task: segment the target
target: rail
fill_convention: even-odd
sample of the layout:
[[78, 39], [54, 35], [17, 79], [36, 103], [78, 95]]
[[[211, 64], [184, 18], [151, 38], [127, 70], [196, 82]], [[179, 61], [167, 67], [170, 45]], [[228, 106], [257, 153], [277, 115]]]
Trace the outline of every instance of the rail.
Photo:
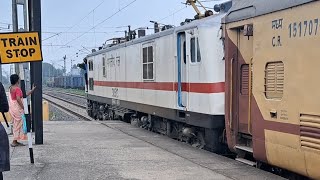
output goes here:
[[[69, 101], [57, 96], [52, 95], [47, 93], [42, 93], [45, 95], [49, 96], [53, 98], [58, 99], [60, 100], [76, 106], [81, 108], [86, 109], [86, 105], [84, 105], [77, 103]], [[47, 100], [49, 99], [45, 98], [43, 98]]]
[[[44, 93], [43, 98], [45, 99], [52, 104], [66, 111], [71, 114], [83, 119], [83, 120], [87, 121], [91, 121], [94, 119], [92, 119], [87, 115], [85, 109], [87, 108], [83, 106], [73, 102], [67, 101], [63, 99], [52, 95], [48, 95], [47, 93]], [[75, 106], [74, 107], [70, 107], [71, 104], [71, 106]], [[69, 105], [65, 105], [68, 104], [70, 104]]]

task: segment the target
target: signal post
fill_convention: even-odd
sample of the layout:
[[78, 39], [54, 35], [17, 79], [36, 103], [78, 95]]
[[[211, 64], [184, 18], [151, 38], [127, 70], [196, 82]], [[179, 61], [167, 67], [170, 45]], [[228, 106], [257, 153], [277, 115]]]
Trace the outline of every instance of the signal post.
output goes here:
[[[42, 62], [40, 61], [31, 62], [30, 67], [31, 84], [35, 84], [37, 87], [31, 98], [32, 104], [31, 103], [32, 113], [32, 119], [34, 124], [33, 128], [34, 127], [33, 131], [35, 132], [35, 143], [38, 144], [43, 144], [43, 122], [42, 120], [43, 116], [42, 95]], [[41, 46], [41, 0], [28, 0], [28, 4], [29, 24], [29, 30], [35, 32], [39, 33], [39, 41]]]

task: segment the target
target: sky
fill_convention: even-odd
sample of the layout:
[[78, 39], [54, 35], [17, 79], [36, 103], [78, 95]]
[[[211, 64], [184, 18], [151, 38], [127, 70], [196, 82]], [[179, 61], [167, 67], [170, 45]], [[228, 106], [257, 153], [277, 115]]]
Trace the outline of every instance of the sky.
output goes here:
[[[192, 7], [184, 4], [185, 0], [93, 0], [42, 0], [42, 49], [44, 62], [52, 64], [57, 68], [63, 68], [63, 56], [66, 55], [67, 71], [71, 69], [71, 63], [74, 64], [80, 63], [86, 55], [90, 53], [91, 49], [99, 47], [108, 39], [115, 37], [122, 37], [128, 25], [131, 25], [131, 29], [136, 29], [142, 27], [154, 27], [150, 21], [157, 21], [160, 23], [173, 25], [177, 26], [187, 18], [193, 18], [196, 13]], [[8, 26], [12, 21], [11, 0], [0, 0], [0, 33], [12, 31], [12, 25], [8, 30]], [[203, 5], [212, 8], [215, 4], [220, 3], [225, 0], [202, 0]], [[19, 8], [19, 25], [23, 26], [22, 15], [22, 8]], [[9, 71], [9, 66], [4, 64], [4, 70]], [[153, 33], [153, 30], [148, 30], [147, 34]]]

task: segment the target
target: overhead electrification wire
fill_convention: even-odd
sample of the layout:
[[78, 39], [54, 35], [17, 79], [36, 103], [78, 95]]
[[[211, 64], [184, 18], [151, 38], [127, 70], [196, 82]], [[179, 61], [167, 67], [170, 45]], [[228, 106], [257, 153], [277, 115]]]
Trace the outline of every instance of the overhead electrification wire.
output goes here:
[[202, 0], [198, 2], [204, 3], [202, 2], [215, 2], [224, 1], [222, 0]]
[[[204, 7], [204, 8], [213, 10], [215, 8], [205, 6], [195, 5], [195, 6], [200, 8]], [[182, 2], [181, 3], [186, 5], [188, 3]], [[216, 0], [218, 1], [220, 0]], [[213, 0], [212, 2], [214, 2]]]
[[[126, 31], [107, 31], [109, 32], [97, 31], [99, 32], [95, 32], [96, 33], [103, 34], [118, 33], [122, 33]], [[63, 32], [66, 34], [77, 34], [84, 33], [84, 31], [80, 31], [76, 32]], [[61, 32], [59, 32], [41, 32], [44, 34], [57, 34]], [[94, 33], [94, 32], [87, 32], [90, 33]]]
[[67, 47], [67, 48], [72, 46], [57, 45], [53, 44], [44, 44], [41, 46], [47, 46], [56, 47], [54, 46], [61, 47]]
[[183, 10], [187, 8], [187, 6], [184, 7], [174, 12], [169, 15], [158, 20], [157, 22], [159, 22], [170, 17]]
[[87, 31], [78, 36], [65, 44], [66, 45], [67, 45], [76, 40], [80, 38], [84, 35], [86, 34], [95, 28], [99, 26], [116, 15], [131, 5], [138, 0], [134, 0], [132, 1], [125, 6], [121, 8], [117, 11], [105, 19], [103, 20], [99, 23]]
[[[67, 29], [71, 27], [72, 26], [44, 26], [44, 28], [53, 29]], [[102, 26], [98, 28], [109, 29], [115, 29], [127, 27], [128, 26]], [[85, 28], [83, 27], [77, 26], [80, 28]], [[85, 27], [87, 27], [86, 25]]]
[[61, 34], [67, 32], [75, 27], [80, 23], [86, 18], [93, 12], [103, 4], [106, 0], [101, 1], [94, 9], [93, 9], [86, 15], [80, 20], [72, 26], [65, 31], [63, 32], [58, 33], [42, 40], [43, 41], [45, 41]]
[[[174, 15], [187, 8], [187, 6], [186, 6], [182, 8], [181, 8], [176, 11], [175, 11], [172, 13], [166, 16], [155, 21], [155, 22], [159, 22], [158, 23], [165, 19], [166, 19]], [[142, 26], [139, 28], [136, 29], [155, 29], [153, 27], [143, 26]]]

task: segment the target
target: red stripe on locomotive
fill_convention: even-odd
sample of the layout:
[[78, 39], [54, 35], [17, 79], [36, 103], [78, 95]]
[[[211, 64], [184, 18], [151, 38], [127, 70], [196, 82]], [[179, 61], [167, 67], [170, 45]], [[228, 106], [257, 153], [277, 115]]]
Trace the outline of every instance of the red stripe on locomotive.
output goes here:
[[[95, 81], [94, 84], [96, 86], [117, 87], [122, 88], [143, 89], [155, 90], [170, 91], [177, 91], [178, 89], [178, 84], [175, 82], [124, 82], [104, 81]], [[217, 83], [182, 83], [182, 91], [188, 92], [199, 93], [221, 93], [225, 92], [225, 82], [221, 82]]]

